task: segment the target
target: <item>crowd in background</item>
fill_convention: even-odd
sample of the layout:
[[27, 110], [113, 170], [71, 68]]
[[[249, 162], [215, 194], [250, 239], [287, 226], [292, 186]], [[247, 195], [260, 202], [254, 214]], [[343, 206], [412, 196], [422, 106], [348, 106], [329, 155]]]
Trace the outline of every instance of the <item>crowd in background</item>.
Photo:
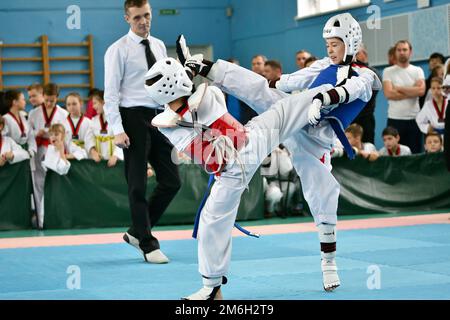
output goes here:
[[[103, 90], [91, 89], [86, 106], [79, 93], [73, 92], [65, 96], [63, 108], [58, 105], [59, 89], [56, 84], [50, 83], [45, 85], [33, 84], [27, 88], [28, 101], [33, 107], [29, 113], [25, 112], [26, 98], [22, 92], [14, 90], [0, 92], [0, 167], [28, 159], [32, 168], [33, 191], [34, 225], [43, 228], [43, 192], [46, 172], [51, 169], [61, 175], [67, 174], [70, 168], [70, 160], [91, 159], [98, 163], [105, 159], [107, 167], [113, 167], [124, 158], [122, 150], [114, 145], [114, 136], [105, 119], [103, 108], [104, 104]], [[402, 156], [424, 152], [431, 153], [444, 151], [445, 122], [449, 120], [448, 95], [450, 91], [450, 61], [439, 53], [432, 53], [428, 60], [429, 76], [425, 79], [424, 70], [410, 63], [413, 48], [407, 40], [400, 40], [387, 52], [389, 64], [379, 76], [383, 83], [383, 93], [388, 101], [387, 121], [382, 132], [384, 146], [378, 151], [374, 145], [375, 133], [375, 110], [378, 91], [374, 91], [371, 99], [352, 124], [346, 130], [346, 135], [356, 154], [370, 161], [374, 161], [383, 156]], [[300, 184], [290, 159], [289, 151], [281, 144], [262, 164], [261, 172], [263, 176], [266, 201], [266, 218], [276, 214], [283, 217], [289, 212], [302, 212], [302, 206]], [[252, 57], [251, 70], [266, 78], [270, 87], [275, 87], [282, 74], [282, 64], [278, 61], [269, 59], [260, 53]], [[257, 114], [247, 105], [231, 95], [225, 95], [229, 112], [244, 125]], [[298, 73], [312, 65], [319, 59], [306, 50], [299, 50], [295, 56]], [[370, 68], [378, 74], [369, 64], [370, 60], [366, 48], [362, 45], [353, 64], [359, 67]], [[332, 151], [332, 157], [345, 157], [345, 150], [338, 140]], [[299, 195], [297, 203], [289, 206], [295, 194]], [[148, 165], [148, 177], [153, 175], [152, 168]], [[180, 155], [182, 162], [189, 162], [185, 155]], [[240, 64], [236, 59], [228, 59], [233, 63]]]

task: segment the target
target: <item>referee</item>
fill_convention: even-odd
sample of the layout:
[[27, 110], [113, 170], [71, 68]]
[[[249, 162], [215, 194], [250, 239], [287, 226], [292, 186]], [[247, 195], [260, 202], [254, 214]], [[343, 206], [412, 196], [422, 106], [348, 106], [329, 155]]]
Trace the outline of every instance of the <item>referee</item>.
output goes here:
[[[160, 249], [159, 241], [151, 234], [151, 229], [158, 221], [180, 188], [180, 180], [177, 165], [171, 160], [172, 144], [154, 127], [150, 125], [152, 119], [161, 107], [147, 96], [144, 86], [144, 76], [156, 60], [167, 57], [166, 47], [162, 41], [150, 35], [150, 27], [152, 15], [150, 5], [147, 0], [126, 0], [124, 4], [126, 22], [131, 26], [128, 33], [110, 46], [107, 50], [105, 56], [105, 111], [108, 123], [112, 128], [115, 136], [114, 143], [124, 150], [125, 174], [128, 186], [129, 205], [131, 212], [132, 225], [123, 237], [126, 242], [140, 250], [146, 262], [153, 263], [168, 263], [169, 260]], [[151, 163], [156, 175], [157, 185], [148, 202], [145, 196], [147, 183], [147, 162]]]

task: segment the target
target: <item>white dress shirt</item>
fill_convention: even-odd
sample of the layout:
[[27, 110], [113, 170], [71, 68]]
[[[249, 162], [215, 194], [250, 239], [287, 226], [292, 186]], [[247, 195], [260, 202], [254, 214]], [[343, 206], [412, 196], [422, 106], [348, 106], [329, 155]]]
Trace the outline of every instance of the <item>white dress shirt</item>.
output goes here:
[[[125, 132], [124, 131], [119, 111], [119, 107], [136, 107], [163, 108], [151, 99], [145, 91], [144, 82], [144, 77], [148, 70], [147, 62], [145, 52], [145, 45], [141, 44], [142, 38], [130, 30], [128, 33], [110, 46], [107, 50], [104, 57], [105, 71], [105, 90], [104, 94], [105, 104], [104, 108], [107, 120], [115, 135]], [[164, 43], [160, 40], [149, 35], [147, 38], [149, 40], [151, 50], [156, 60], [159, 60], [167, 57], [167, 51]]]

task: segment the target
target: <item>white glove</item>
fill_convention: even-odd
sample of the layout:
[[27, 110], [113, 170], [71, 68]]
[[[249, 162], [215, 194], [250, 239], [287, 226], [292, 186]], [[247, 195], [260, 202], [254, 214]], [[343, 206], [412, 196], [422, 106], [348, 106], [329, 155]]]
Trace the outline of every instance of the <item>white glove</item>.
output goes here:
[[320, 113], [322, 106], [322, 101], [318, 99], [314, 99], [312, 102], [308, 111], [308, 121], [311, 126], [316, 126], [319, 122], [321, 117], [321, 113]]
[[176, 49], [177, 55], [179, 60], [182, 65], [185, 65], [186, 60], [189, 60], [191, 57], [191, 55], [185, 39], [183, 35], [181, 33], [178, 38], [176, 42]]

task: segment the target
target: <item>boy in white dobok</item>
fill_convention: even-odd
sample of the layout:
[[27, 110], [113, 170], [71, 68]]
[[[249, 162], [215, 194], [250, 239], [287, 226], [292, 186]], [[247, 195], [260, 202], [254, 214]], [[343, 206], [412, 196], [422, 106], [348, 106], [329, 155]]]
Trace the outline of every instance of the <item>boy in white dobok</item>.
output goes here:
[[[371, 70], [350, 66], [361, 42], [361, 31], [357, 22], [348, 14], [341, 14], [330, 19], [325, 26], [323, 35], [327, 43], [328, 57], [314, 63], [311, 67], [303, 69], [291, 75], [282, 76], [276, 87], [288, 91], [310, 88], [300, 94], [291, 96], [279, 90], [269, 88], [266, 80], [260, 76], [247, 70], [221, 60], [213, 64], [197, 56], [190, 56], [184, 42], [179, 43], [186, 61], [185, 65], [195, 73], [205, 76], [221, 89], [243, 101], [260, 114], [244, 127], [246, 145], [236, 148], [237, 154], [227, 163], [213, 186], [209, 197], [201, 213], [199, 231], [199, 270], [203, 277], [203, 288], [186, 298], [204, 300], [221, 298], [220, 286], [225, 282], [231, 256], [231, 231], [236, 217], [241, 195], [250, 179], [266, 156], [282, 142], [292, 154], [293, 163], [302, 183], [305, 198], [308, 202], [318, 228], [321, 251], [324, 290], [331, 291], [340, 285], [335, 258], [336, 254], [336, 216], [339, 185], [331, 174], [330, 152], [337, 134], [349, 156], [354, 157], [353, 150], [345, 137], [344, 130], [362, 109], [371, 96], [372, 90], [381, 88], [381, 82]], [[148, 84], [152, 89], [149, 93], [153, 99], [172, 93], [157, 82]], [[177, 109], [177, 99], [169, 101], [170, 109]], [[157, 69], [150, 69], [148, 76]], [[161, 126], [165, 121], [153, 125]]]
[[430, 84], [430, 89], [432, 98], [426, 101], [423, 107], [416, 117], [416, 121], [420, 130], [425, 134], [435, 131], [443, 135], [445, 127], [445, 116], [449, 103], [448, 97], [446, 95], [443, 91], [443, 80], [440, 78], [432, 78]]
[[30, 111], [28, 120], [36, 140], [37, 152], [31, 161], [32, 163], [32, 174], [37, 215], [38, 217], [38, 228], [42, 230], [44, 223], [44, 211], [43, 202], [45, 179], [46, 172], [42, 165], [48, 145], [50, 144], [49, 135], [49, 128], [56, 123], [64, 123], [69, 113], [57, 104], [57, 100], [59, 95], [59, 89], [57, 85], [49, 82], [49, 84], [45, 85], [43, 90], [44, 98], [44, 104], [37, 107]]

